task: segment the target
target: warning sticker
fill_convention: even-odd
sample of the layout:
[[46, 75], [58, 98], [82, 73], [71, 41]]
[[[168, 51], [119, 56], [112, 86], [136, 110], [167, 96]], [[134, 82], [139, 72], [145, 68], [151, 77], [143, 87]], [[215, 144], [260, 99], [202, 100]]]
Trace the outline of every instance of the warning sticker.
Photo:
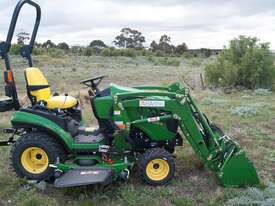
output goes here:
[[142, 107], [165, 107], [165, 101], [161, 101], [145, 100], [140, 100], [139, 102], [139, 106]]
[[114, 113], [114, 115], [120, 115], [121, 113], [121, 111], [119, 110], [115, 110]]
[[149, 123], [150, 122], [156, 122], [160, 120], [160, 117], [152, 117], [147, 119]]
[[80, 175], [98, 175], [99, 173], [99, 171], [94, 171], [91, 170], [87, 171], [82, 171], [81, 170]]

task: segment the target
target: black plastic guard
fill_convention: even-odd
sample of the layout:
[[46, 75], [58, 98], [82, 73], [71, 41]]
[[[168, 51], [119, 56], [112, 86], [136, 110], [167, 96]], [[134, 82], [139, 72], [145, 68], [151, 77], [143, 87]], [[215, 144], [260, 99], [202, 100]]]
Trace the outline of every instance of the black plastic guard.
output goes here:
[[15, 108], [15, 105], [12, 99], [8, 99], [10, 100], [6, 100], [0, 101], [0, 112], [4, 112], [12, 110]]

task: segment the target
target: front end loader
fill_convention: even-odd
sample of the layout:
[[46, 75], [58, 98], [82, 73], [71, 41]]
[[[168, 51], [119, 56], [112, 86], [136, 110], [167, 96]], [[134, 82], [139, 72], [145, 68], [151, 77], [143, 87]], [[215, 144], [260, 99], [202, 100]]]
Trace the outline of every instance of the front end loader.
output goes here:
[[[31, 180], [54, 180], [55, 187], [69, 187], [94, 184], [106, 185], [118, 179], [127, 180], [134, 165], [137, 165], [139, 176], [146, 183], [152, 185], [161, 185], [169, 183], [173, 179], [176, 168], [173, 155], [176, 147], [183, 145], [183, 139], [187, 140], [196, 154], [205, 164], [209, 169], [216, 173], [222, 185], [227, 186], [238, 186], [255, 185], [259, 183], [259, 179], [252, 163], [246, 156], [244, 151], [239, 144], [226, 135], [200, 111], [191, 96], [188, 88], [179, 82], [173, 83], [166, 87], [154, 86], [125, 87], [113, 84], [103, 90], [99, 89], [99, 84], [106, 76], [99, 76], [86, 79], [80, 82], [88, 88], [88, 95], [94, 115], [98, 122], [97, 129], [92, 129], [83, 123], [79, 101], [75, 98], [68, 95], [51, 94], [50, 85], [40, 69], [33, 67], [31, 55], [40, 21], [41, 11], [39, 5], [30, 0], [21, 0], [16, 7], [8, 34], [7, 41], [0, 45], [0, 53], [6, 64], [6, 70], [4, 74], [6, 86], [6, 96], [11, 98], [0, 104], [0, 112], [14, 110], [11, 120], [12, 127], [4, 130], [4, 132], [10, 134], [10, 138], [6, 141], [0, 143], [1, 147], [11, 145], [11, 165], [18, 176]], [[24, 4], [29, 4], [36, 8], [37, 16], [30, 44], [22, 48], [21, 55], [28, 60], [29, 68], [25, 68], [25, 72], [27, 94], [30, 100], [30, 105], [22, 107], [19, 103], [14, 78], [10, 64], [9, 52], [14, 31], [19, 13]]]
[[[174, 122], [174, 127], [179, 126], [180, 132], [176, 135], [183, 135], [190, 144], [197, 155], [206, 164], [208, 168], [215, 172], [224, 186], [241, 186], [258, 184], [259, 180], [255, 169], [252, 163], [246, 156], [240, 145], [223, 133], [215, 124], [210, 122], [207, 118], [198, 108], [191, 97], [189, 89], [180, 83], [174, 83], [167, 87], [136, 87], [139, 91], [114, 94], [115, 108], [116, 114], [114, 119], [124, 124], [129, 130], [133, 127], [137, 128], [143, 131], [148, 135], [150, 140], [162, 141], [162, 137], [166, 142], [164, 146], [169, 152], [170, 145], [168, 136], [161, 128], [167, 126], [167, 121]], [[179, 143], [181, 138], [176, 138]]]

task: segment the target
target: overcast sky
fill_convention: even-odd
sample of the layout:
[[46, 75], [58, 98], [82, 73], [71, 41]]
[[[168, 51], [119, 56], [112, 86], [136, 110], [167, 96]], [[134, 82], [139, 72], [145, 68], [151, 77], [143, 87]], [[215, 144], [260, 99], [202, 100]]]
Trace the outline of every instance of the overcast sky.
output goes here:
[[[56, 43], [65, 41], [71, 45], [87, 45], [91, 40], [100, 39], [109, 45], [111, 45], [114, 38], [120, 32], [121, 28], [126, 27], [134, 28], [142, 32], [146, 38], [147, 46], [153, 40], [157, 40], [164, 33], [170, 35], [173, 43], [178, 44], [185, 41], [190, 48], [199, 48], [203, 47], [212, 48], [221, 48], [228, 43], [229, 40], [239, 35], [245, 35], [256, 36], [264, 42], [270, 42], [273, 50], [275, 47], [275, 0], [157, 0], [53, 0], [35, 0], [41, 5], [42, 11], [42, 20], [37, 39], [38, 43], [51, 39]], [[15, 0], [0, 0], [0, 40], [5, 39], [13, 9], [17, 1]], [[32, 16], [34, 11], [26, 6], [18, 23], [18, 28], [30, 32], [32, 28], [33, 20]]]

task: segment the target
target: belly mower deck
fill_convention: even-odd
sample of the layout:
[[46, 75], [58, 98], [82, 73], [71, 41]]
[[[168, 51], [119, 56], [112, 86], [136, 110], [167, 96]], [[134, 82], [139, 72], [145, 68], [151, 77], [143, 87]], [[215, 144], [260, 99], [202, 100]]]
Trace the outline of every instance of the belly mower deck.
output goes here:
[[79, 167], [72, 169], [67, 172], [56, 179], [54, 185], [59, 188], [70, 187], [80, 186], [87, 185], [96, 184], [107, 185], [113, 181], [113, 173], [112, 169], [107, 169], [95, 167]]

